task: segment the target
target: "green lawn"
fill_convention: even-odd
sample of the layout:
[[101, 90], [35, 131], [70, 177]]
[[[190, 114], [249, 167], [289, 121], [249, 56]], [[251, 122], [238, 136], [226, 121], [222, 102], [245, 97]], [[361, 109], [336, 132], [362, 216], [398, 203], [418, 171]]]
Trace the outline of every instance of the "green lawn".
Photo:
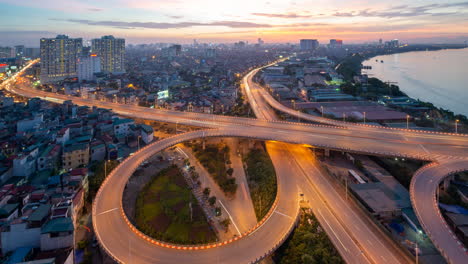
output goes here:
[[[188, 244], [206, 243], [216, 241], [216, 234], [213, 232], [195, 198], [187, 186], [182, 174], [177, 166], [171, 166], [157, 174], [143, 189], [138, 196], [136, 204], [136, 226], [144, 233], [157, 239], [175, 243]], [[190, 202], [192, 205], [192, 221], [191, 218]]]
[[244, 159], [246, 166], [246, 173], [254, 209], [258, 220], [261, 220], [267, 213], [271, 207], [276, 197], [277, 191], [277, 179], [274, 167], [268, 153], [261, 149], [255, 149], [250, 151]]
[[199, 161], [207, 170], [216, 182], [220, 187], [227, 195], [234, 195], [237, 189], [237, 184], [235, 178], [228, 175], [227, 170], [226, 164], [229, 157], [229, 147], [221, 144], [217, 145], [209, 144], [211, 145], [206, 145], [205, 150], [203, 150], [200, 144], [193, 144], [192, 149], [196, 157]]
[[343, 264], [345, 263], [324, 231], [313, 214], [310, 210], [303, 210], [302, 212], [299, 226], [295, 229], [290, 237], [275, 253], [273, 257], [274, 262], [280, 264], [307, 264], [312, 263], [335, 264]]

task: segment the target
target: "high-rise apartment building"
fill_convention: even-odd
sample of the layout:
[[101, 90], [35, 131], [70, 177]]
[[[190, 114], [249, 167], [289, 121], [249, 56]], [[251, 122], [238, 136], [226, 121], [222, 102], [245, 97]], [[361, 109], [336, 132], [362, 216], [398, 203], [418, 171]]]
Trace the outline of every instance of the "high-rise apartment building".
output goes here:
[[316, 39], [301, 39], [300, 42], [300, 49], [304, 51], [310, 50], [314, 50], [318, 48], [319, 44], [318, 40]]
[[125, 72], [124, 61], [125, 63], [125, 39], [119, 38], [115, 38], [112, 36], [104, 36], [99, 39], [92, 39], [92, 52], [96, 54], [101, 58], [101, 70], [104, 72], [116, 74], [123, 73]]
[[83, 81], [90, 81], [95, 80], [95, 73], [99, 73], [101, 70], [101, 62], [100, 57], [96, 54], [92, 54], [90, 55], [85, 55], [81, 56], [78, 60], [78, 79], [80, 82]]
[[0, 58], [11, 58], [15, 57], [15, 49], [10, 47], [0, 47]]
[[329, 45], [329, 47], [334, 48], [341, 48], [343, 44], [343, 40], [337, 39], [331, 39]]
[[74, 39], [64, 35], [59, 35], [55, 38], [42, 38], [40, 41], [41, 73], [41, 83], [50, 83], [77, 76], [77, 61], [82, 49], [82, 38], [76, 38]]

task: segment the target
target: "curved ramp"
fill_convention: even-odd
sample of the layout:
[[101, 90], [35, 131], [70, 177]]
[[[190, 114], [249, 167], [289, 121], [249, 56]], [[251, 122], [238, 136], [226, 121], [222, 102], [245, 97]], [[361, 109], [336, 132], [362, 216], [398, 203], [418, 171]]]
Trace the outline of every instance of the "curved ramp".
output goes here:
[[413, 177], [411, 182], [410, 191], [411, 201], [416, 214], [423, 228], [434, 244], [449, 263], [458, 264], [468, 263], [468, 254], [467, 250], [454, 234], [448, 226], [439, 209], [436, 194], [437, 188], [444, 178], [452, 174], [463, 171], [468, 170], [468, 160], [463, 160], [455, 161], [450, 160], [437, 163], [432, 163], [425, 166], [419, 170]]
[[268, 255], [283, 243], [294, 227], [299, 215], [298, 193], [297, 186], [281, 178], [278, 179], [278, 190], [277, 199], [269, 214], [254, 228], [241, 236], [231, 240], [207, 245], [174, 245], [151, 239], [140, 232], [129, 222], [123, 211], [122, 202], [122, 194], [129, 179], [138, 166], [144, 161], [156, 153], [176, 144], [186, 141], [204, 137], [231, 136], [231, 132], [219, 130], [202, 130], [178, 135], [158, 141], [144, 148], [122, 162], [107, 178], [101, 187], [94, 201], [92, 214], [94, 230], [101, 245], [112, 258], [121, 263], [251, 263], [256, 262]]

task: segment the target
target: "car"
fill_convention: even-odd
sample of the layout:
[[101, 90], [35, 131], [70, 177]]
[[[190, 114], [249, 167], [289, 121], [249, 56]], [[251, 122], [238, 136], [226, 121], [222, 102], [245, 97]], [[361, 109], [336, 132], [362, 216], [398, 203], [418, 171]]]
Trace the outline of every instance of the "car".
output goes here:
[[92, 242], [92, 247], [94, 248], [98, 246], [98, 242], [96, 238], [95, 236]]

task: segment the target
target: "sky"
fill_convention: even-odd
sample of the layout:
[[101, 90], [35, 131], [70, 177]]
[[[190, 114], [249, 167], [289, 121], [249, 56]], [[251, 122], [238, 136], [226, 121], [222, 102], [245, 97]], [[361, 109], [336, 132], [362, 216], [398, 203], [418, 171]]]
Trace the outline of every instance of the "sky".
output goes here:
[[237, 0], [233, 1], [221, 0], [0, 0], [0, 45], [9, 45], [22, 44], [33, 47], [38, 46], [40, 37], [53, 37], [58, 34], [65, 34], [71, 37], [81, 37], [85, 40], [107, 35], [126, 38], [127, 43], [192, 43], [194, 39], [206, 43], [229, 43], [241, 40], [255, 42], [260, 38], [269, 43], [297, 43], [300, 38], [313, 38], [325, 42], [332, 38], [343, 39], [345, 43], [359, 43], [376, 41], [381, 38], [385, 40], [397, 38], [406, 43], [462, 43], [468, 39], [468, 1], [458, 0], [394, 0], [390, 1], [370, 0]]

